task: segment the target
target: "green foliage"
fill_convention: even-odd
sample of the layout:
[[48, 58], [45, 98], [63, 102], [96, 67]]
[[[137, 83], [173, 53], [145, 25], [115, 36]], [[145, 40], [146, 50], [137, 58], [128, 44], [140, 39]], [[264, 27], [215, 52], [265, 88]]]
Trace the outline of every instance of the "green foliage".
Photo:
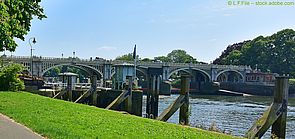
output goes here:
[[228, 55], [221, 59], [218, 64], [223, 64], [244, 65], [249, 65], [252, 67], [256, 67], [256, 66], [264, 72], [269, 71], [274, 72], [280, 74], [289, 74], [295, 77], [295, 31], [291, 29], [286, 29], [276, 33], [271, 36], [266, 37], [260, 36], [256, 38], [251, 41], [244, 43], [240, 50], [235, 50], [231, 51]]
[[86, 105], [48, 98], [41, 96], [28, 93], [18, 93], [8, 92], [10, 93], [0, 92], [0, 113], [4, 114], [25, 125], [32, 129], [34, 131], [48, 138], [77, 139], [79, 138], [84, 139], [93, 139], [97, 138], [102, 139], [138, 139], [136, 138], [145, 139], [157, 138], [159, 139], [163, 138], [170, 139], [178, 138], [207, 139], [214, 139], [221, 138], [219, 139], [239, 138], [219, 133], [202, 130], [159, 121], [116, 112]]
[[61, 74], [61, 67], [55, 67], [46, 72], [44, 74], [45, 77], [57, 77], [60, 72]]
[[168, 57], [164, 56], [157, 56], [159, 57], [154, 57], [155, 62], [156, 61], [167, 62], [171, 62], [171, 61]]
[[86, 72], [77, 68], [69, 66], [61, 66], [53, 68], [46, 72], [45, 72], [44, 76], [47, 77], [58, 77], [58, 74], [61, 73], [66, 72], [70, 72], [78, 74], [78, 77], [81, 79], [83, 79], [87, 77], [88, 76]]
[[[183, 50], [174, 50], [171, 52], [166, 56], [162, 56], [154, 57], [154, 60], [146, 58], [140, 60], [140, 61], [149, 62], [155, 61], [166, 62], [183, 63], [198, 63], [196, 59], [191, 56], [192, 55], [187, 54], [187, 52]], [[115, 60], [129, 61], [133, 61], [133, 53], [128, 53], [130, 54], [121, 55], [123, 56], [118, 56]], [[137, 59], [139, 59], [139, 57], [137, 54]]]
[[31, 25], [31, 21], [34, 15], [40, 19], [46, 18], [46, 17], [43, 13], [43, 8], [38, 4], [42, 1], [40, 0], [5, 0], [0, 2], [0, 51], [2, 51], [5, 49], [10, 51], [14, 51], [17, 46], [16, 41], [15, 43], [14, 38], [18, 38], [22, 40], [24, 40], [24, 35], [26, 35], [30, 30]]
[[147, 62], [152, 62], [154, 60], [147, 58], [142, 58], [144, 59], [140, 59], [140, 61]]
[[0, 68], [0, 90], [3, 91], [19, 91], [24, 89], [24, 85], [23, 81], [22, 81], [17, 77], [18, 73], [20, 73], [23, 69], [22, 65], [18, 64], [8, 64], [1, 67]]
[[192, 55], [187, 54], [187, 52], [183, 50], [174, 50], [168, 54], [167, 57], [170, 60], [175, 63], [197, 63], [196, 59], [191, 56]]
[[[129, 53], [121, 56], [118, 56], [115, 60], [129, 61], [133, 61], [134, 60], [133, 57], [133, 53]], [[139, 57], [137, 54], [137, 59]]]
[[184, 50], [174, 50], [167, 55], [168, 56], [163, 56], [155, 57], [154, 59], [162, 62], [166, 62], [181, 63], [198, 63], [197, 60], [190, 55]]
[[295, 85], [295, 79], [293, 78], [294, 79], [289, 79], [289, 84], [291, 85]]
[[227, 57], [229, 54], [235, 50], [241, 51], [241, 50], [243, 46], [244, 45], [249, 42], [251, 41], [249, 39], [248, 41], [240, 42], [241, 43], [236, 43], [232, 45], [229, 45], [222, 53], [219, 57], [220, 58], [215, 59], [213, 62], [213, 64], [223, 64], [221, 63], [223, 59]]

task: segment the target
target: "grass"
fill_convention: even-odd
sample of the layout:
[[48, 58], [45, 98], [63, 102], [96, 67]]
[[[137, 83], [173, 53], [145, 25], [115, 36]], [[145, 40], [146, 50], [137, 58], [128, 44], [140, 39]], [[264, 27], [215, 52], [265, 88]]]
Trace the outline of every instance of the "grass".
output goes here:
[[123, 138], [132, 138], [136, 139], [141, 138], [182, 138], [205, 139], [212, 138], [216, 139], [218, 138], [222, 139], [237, 138], [235, 137], [219, 133], [207, 131], [195, 128], [186, 127], [174, 124], [128, 115], [113, 111], [98, 108], [82, 104], [77, 104], [60, 100], [53, 99], [29, 93], [23, 92], [18, 93], [14, 92], [0, 92], [0, 113], [1, 113], [10, 117], [16, 121], [30, 128], [43, 136], [54, 139], [63, 138], [77, 139], [81, 138], [85, 139], [90, 138], [100, 138], [104, 139], [109, 138], [114, 138], [118, 139]]

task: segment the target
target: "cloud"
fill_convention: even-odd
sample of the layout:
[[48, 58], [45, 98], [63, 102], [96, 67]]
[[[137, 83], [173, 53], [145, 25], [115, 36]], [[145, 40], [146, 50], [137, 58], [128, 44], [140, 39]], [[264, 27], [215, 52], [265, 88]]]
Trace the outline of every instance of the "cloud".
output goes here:
[[98, 50], [111, 51], [117, 50], [117, 48], [116, 47], [108, 46], [102, 46], [96, 49]]

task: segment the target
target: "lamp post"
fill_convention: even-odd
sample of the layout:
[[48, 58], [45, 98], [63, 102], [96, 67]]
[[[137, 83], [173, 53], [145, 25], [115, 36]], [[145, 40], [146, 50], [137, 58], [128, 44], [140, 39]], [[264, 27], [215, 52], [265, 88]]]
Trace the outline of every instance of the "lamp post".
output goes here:
[[31, 41], [34, 45], [36, 42], [36, 41], [35, 37], [33, 37], [29, 39], [29, 43], [31, 50], [30, 48], [31, 53], [31, 57], [30, 55], [31, 61], [31, 72], [33, 78], [33, 50], [35, 49], [32, 48]]

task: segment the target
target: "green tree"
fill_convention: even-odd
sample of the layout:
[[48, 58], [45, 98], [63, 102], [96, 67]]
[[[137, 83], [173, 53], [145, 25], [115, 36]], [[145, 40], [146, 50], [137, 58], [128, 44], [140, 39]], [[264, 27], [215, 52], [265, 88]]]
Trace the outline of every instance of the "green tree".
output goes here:
[[246, 43], [244, 43], [241, 49], [232, 51], [221, 59], [222, 60], [218, 59], [222, 65], [223, 64], [245, 65], [249, 65], [253, 68], [257, 68], [256, 67], [265, 72], [269, 71], [280, 74], [289, 74], [295, 77], [295, 31], [291, 29], [285, 29], [267, 37], [260, 36]]
[[15, 51], [17, 45], [14, 39], [14, 38], [18, 38], [24, 41], [24, 35], [26, 35], [30, 30], [31, 24], [31, 20], [32, 20], [34, 16], [41, 20], [41, 19], [46, 18], [46, 17], [43, 12], [43, 8], [38, 4], [42, 1], [40, 0], [1, 0], [0, 3], [0, 51], [2, 51], [5, 49], [11, 51]]
[[49, 70], [50, 71], [45, 72], [44, 76], [47, 77], [57, 77], [58, 75], [61, 71], [61, 67], [56, 67]]
[[240, 62], [241, 52], [237, 50], [235, 50], [231, 52], [228, 56], [223, 59], [223, 63], [225, 63], [230, 64], [239, 65]]
[[1, 67], [0, 68], [0, 90], [3, 91], [19, 91], [24, 89], [24, 85], [23, 81], [21, 81], [18, 77], [18, 73], [19, 73], [23, 70], [23, 66], [19, 64], [10, 64], [12, 63], [5, 65]]
[[157, 56], [159, 57], [154, 57], [155, 62], [156, 61], [167, 62], [171, 62], [171, 61], [168, 57], [164, 56]]
[[142, 58], [144, 59], [140, 59], [140, 61], [147, 62], [152, 62], [154, 60], [147, 58]]
[[183, 50], [174, 50], [168, 54], [167, 57], [171, 62], [178, 63], [197, 63], [196, 59], [191, 56], [192, 55], [187, 54], [187, 52]]
[[[133, 61], [134, 60], [133, 57], [133, 53], [129, 53], [121, 56], [118, 56], [115, 60], [129, 61]], [[138, 56], [137, 55], [137, 57], [138, 57]]]

